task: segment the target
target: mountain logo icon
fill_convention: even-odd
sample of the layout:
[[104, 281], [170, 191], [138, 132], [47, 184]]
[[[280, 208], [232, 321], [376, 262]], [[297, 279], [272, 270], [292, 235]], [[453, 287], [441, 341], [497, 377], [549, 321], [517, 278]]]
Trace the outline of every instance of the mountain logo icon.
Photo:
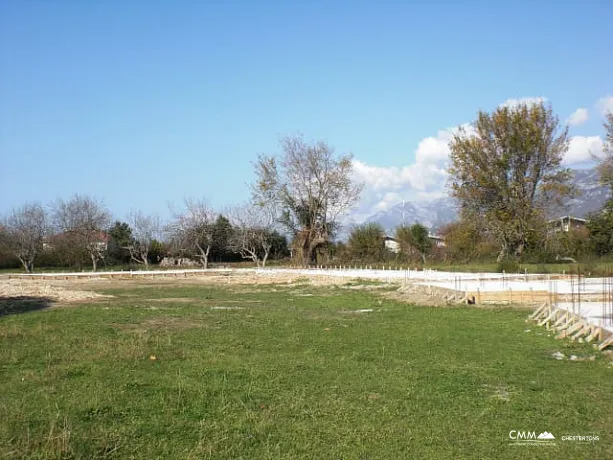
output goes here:
[[555, 439], [554, 435], [546, 431], [538, 435], [537, 439], [542, 440], [555, 440]]

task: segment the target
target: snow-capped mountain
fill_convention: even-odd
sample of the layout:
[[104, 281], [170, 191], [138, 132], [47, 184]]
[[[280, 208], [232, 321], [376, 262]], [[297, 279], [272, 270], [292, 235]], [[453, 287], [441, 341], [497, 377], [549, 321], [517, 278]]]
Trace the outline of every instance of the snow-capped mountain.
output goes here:
[[[435, 230], [441, 226], [457, 219], [457, 208], [455, 204], [455, 200], [450, 197], [443, 197], [439, 199], [415, 201], [407, 201], [400, 203], [385, 211], [381, 211], [371, 216], [366, 221], [380, 224], [386, 231], [391, 233], [398, 225], [411, 225], [418, 222], [433, 230]], [[579, 169], [574, 171], [574, 183], [580, 194], [579, 196], [568, 200], [566, 208], [560, 211], [560, 215], [571, 215], [577, 217], [583, 217], [587, 214], [602, 207], [607, 198], [607, 189], [599, 184], [597, 170], [593, 169]]]

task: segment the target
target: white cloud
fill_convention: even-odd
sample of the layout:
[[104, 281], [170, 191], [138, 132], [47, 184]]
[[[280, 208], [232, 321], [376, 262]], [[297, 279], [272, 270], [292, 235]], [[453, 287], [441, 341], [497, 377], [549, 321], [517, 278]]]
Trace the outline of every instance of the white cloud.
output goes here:
[[584, 123], [588, 120], [588, 110], [585, 108], [580, 108], [571, 114], [566, 123], [570, 126], [575, 126], [580, 125]]
[[570, 139], [569, 148], [565, 156], [563, 163], [566, 165], [570, 165], [593, 160], [594, 156], [600, 158], [603, 154], [603, 140], [598, 136], [575, 136]]
[[416, 195], [416, 199], [421, 200], [427, 201], [445, 197], [446, 196], [448, 196], [448, 192], [446, 190], [442, 189], [441, 190], [437, 190], [428, 192], [418, 192]]
[[402, 197], [399, 193], [393, 192], [387, 192], [383, 196], [375, 206], [374, 209], [376, 211], [385, 211], [402, 201]]
[[[368, 164], [362, 161], [354, 160], [353, 168], [355, 179], [366, 184], [359, 204], [350, 217], [355, 222], [362, 222], [377, 212], [386, 211], [403, 200], [427, 200], [446, 196], [445, 186], [447, 178], [448, 159], [450, 154], [449, 142], [462, 127], [464, 134], [471, 135], [475, 132], [471, 125], [464, 124], [459, 126], [438, 131], [437, 135], [423, 138], [415, 149], [414, 162], [408, 165], [387, 167]], [[593, 160], [593, 156], [602, 156], [603, 142], [599, 136], [573, 136], [570, 141], [569, 149], [563, 162], [566, 166]], [[510, 99], [499, 106], [515, 107], [519, 104], [538, 103], [548, 101], [543, 97]], [[577, 123], [583, 117], [587, 117], [587, 109], [578, 109], [569, 119]]]
[[513, 108], [523, 104], [527, 105], [544, 103], [548, 99], [544, 97], [523, 97], [525, 98], [513, 99], [509, 99], [498, 106], [502, 107], [506, 107]]
[[[353, 165], [355, 180], [366, 184], [359, 207], [353, 213], [353, 219], [359, 222], [380, 211], [386, 211], [404, 199], [430, 199], [444, 195], [443, 189], [447, 178], [446, 170], [450, 151], [448, 145], [454, 134], [458, 132], [459, 126], [439, 131], [436, 137], [432, 136], [422, 139], [419, 143], [415, 152], [415, 162], [409, 165], [401, 167], [386, 167], [371, 165], [355, 159]], [[470, 135], [474, 131], [470, 125], [463, 125], [464, 131]]]
[[597, 104], [596, 102], [596, 106], [600, 111], [604, 116], [607, 112], [613, 112], [613, 96], [607, 96], [598, 100]]

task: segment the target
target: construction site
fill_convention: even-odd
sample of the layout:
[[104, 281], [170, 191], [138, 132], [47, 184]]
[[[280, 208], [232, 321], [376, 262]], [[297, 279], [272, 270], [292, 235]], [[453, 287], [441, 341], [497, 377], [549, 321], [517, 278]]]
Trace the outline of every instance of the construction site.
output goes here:
[[200, 278], [204, 280], [250, 284], [283, 283], [292, 282], [299, 278], [307, 278], [321, 284], [333, 284], [354, 279], [372, 280], [397, 285], [399, 295], [406, 301], [418, 303], [426, 296], [431, 299], [427, 304], [473, 304], [478, 307], [485, 305], [520, 305], [532, 307], [534, 311], [530, 318], [540, 325], [555, 330], [557, 337], [593, 343], [601, 350], [613, 345], [613, 268], [606, 277], [593, 278], [579, 272], [559, 275], [488, 273], [466, 273], [411, 269], [379, 269], [337, 266], [333, 267], [318, 266], [314, 268], [289, 268], [182, 270], [125, 271], [31, 274], [6, 275], [9, 280], [27, 280], [30, 287], [42, 282], [105, 279], [133, 279], [146, 278], [155, 279]]

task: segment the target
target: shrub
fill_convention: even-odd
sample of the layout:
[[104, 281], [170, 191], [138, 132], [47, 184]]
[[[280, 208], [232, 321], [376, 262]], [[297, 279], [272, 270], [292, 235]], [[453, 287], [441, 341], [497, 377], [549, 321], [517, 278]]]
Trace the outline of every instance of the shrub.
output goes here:
[[508, 258], [506, 258], [497, 264], [497, 271], [500, 273], [504, 272], [505, 273], [517, 273], [519, 270], [519, 264], [516, 260]]

